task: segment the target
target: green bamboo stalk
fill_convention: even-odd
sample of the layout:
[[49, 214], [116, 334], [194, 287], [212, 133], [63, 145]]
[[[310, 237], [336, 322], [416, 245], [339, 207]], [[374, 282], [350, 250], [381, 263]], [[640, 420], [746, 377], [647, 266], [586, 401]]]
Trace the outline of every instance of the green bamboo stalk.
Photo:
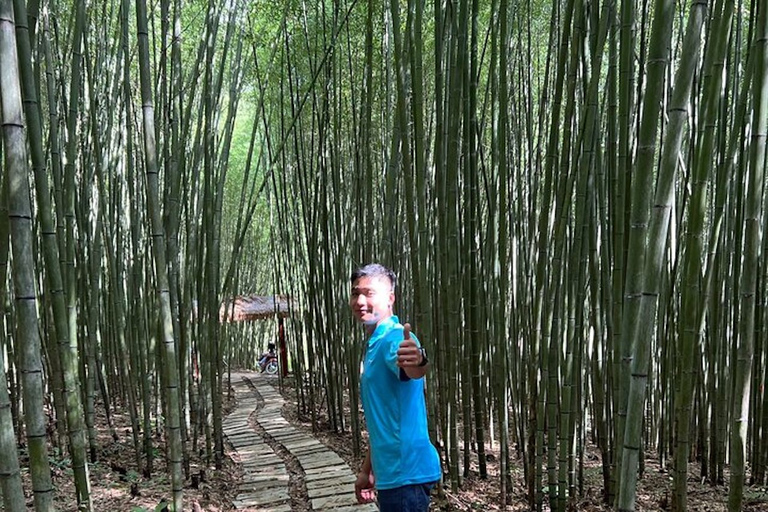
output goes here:
[[[542, 414], [546, 406], [546, 422], [538, 425], [540, 431], [539, 438], [543, 440], [543, 432], [546, 423], [547, 437], [547, 484], [551, 506], [560, 507], [557, 469], [558, 451], [557, 438], [563, 426], [558, 424], [558, 414], [563, 405], [563, 396], [560, 392], [562, 384], [568, 376], [562, 374], [567, 370], [561, 363], [560, 343], [568, 338], [566, 301], [568, 295], [567, 284], [562, 276], [566, 273], [565, 265], [568, 260], [569, 245], [565, 233], [570, 220], [574, 183], [588, 169], [585, 165], [575, 172], [570, 170], [576, 157], [575, 152], [577, 138], [573, 131], [590, 126], [586, 115], [577, 128], [576, 113], [576, 91], [584, 28], [583, 23], [583, 3], [577, 0], [573, 6], [572, 39], [567, 43], [561, 43], [561, 53], [564, 45], [568, 48], [568, 61], [566, 78], [565, 107], [563, 112], [562, 155], [556, 163], [554, 157], [548, 160], [558, 166], [560, 179], [556, 183], [553, 234], [552, 240], [545, 243], [554, 246], [550, 253], [551, 261], [551, 277], [545, 284], [548, 296], [539, 319], [541, 332], [542, 381], [547, 382], [546, 394], [542, 394], [539, 400]], [[539, 500], [544, 493], [539, 492]], [[544, 359], [545, 348], [547, 355]], [[557, 131], [553, 125], [552, 130]]]
[[[163, 147], [164, 166], [167, 170], [166, 191], [167, 212], [164, 216], [164, 227], [166, 231], [169, 268], [169, 281], [174, 332], [178, 342], [179, 386], [182, 446], [185, 476], [189, 477], [190, 470], [188, 446], [189, 430], [189, 390], [192, 380], [188, 379], [189, 351], [187, 325], [190, 307], [188, 303], [182, 303], [183, 293], [181, 279], [181, 254], [179, 241], [181, 216], [181, 182], [185, 159], [179, 157], [186, 151], [182, 132], [183, 96], [183, 69], [181, 63], [182, 29], [180, 0], [174, 0], [171, 14], [167, 12], [170, 7], [167, 2], [163, 2], [161, 8], [164, 12], [162, 27], [163, 38], [167, 42], [167, 35], [172, 29], [172, 35], [170, 61], [170, 79], [166, 78], [167, 72], [165, 66], [161, 66], [163, 74], [161, 87], [170, 113], [165, 130], [165, 143]], [[171, 29], [165, 21], [166, 17], [171, 18], [173, 25]], [[167, 65], [165, 61], [166, 51], [162, 52], [163, 63]], [[169, 46], [164, 43], [163, 48]]]
[[742, 509], [745, 475], [746, 442], [750, 405], [750, 390], [755, 330], [756, 292], [759, 252], [761, 245], [761, 217], [764, 213], [763, 200], [766, 140], [768, 136], [768, 74], [757, 71], [768, 69], [768, 9], [763, 8], [758, 11], [754, 37], [755, 62], [753, 83], [753, 110], [752, 129], [746, 185], [746, 198], [744, 214], [744, 224], [743, 269], [739, 286], [740, 297], [739, 308], [737, 354], [733, 378], [735, 386], [732, 404], [732, 422], [730, 455], [731, 469], [728, 504], [728, 512], [735, 512]]
[[0, 351], [0, 448], [5, 455], [0, 462], [0, 487], [3, 500], [4, 510], [11, 512], [21, 512], [26, 510], [26, 502], [23, 490], [16, 442], [16, 438], [11, 411], [11, 405], [6, 382], [5, 362]]
[[[434, 36], [435, 45], [434, 58], [435, 130], [433, 151], [435, 182], [434, 186], [435, 204], [440, 206], [445, 196], [446, 159], [447, 139], [445, 135], [448, 126], [445, 108], [445, 75], [444, 62], [447, 53], [444, 47], [446, 34], [442, 4], [441, 2], [434, 2]], [[438, 431], [444, 447], [441, 454], [449, 469], [448, 431], [449, 427], [447, 419], [449, 409], [447, 374], [443, 371], [431, 378], [436, 384], [437, 403], [435, 416], [438, 420]], [[445, 339], [445, 324], [442, 319], [441, 308], [437, 307], [433, 309], [432, 321], [434, 339], [439, 340]], [[435, 263], [435, 278], [440, 282], [445, 274], [440, 256], [442, 249], [437, 243], [432, 250], [432, 259]], [[438, 343], [436, 349], [436, 366], [447, 369], [448, 344]], [[438, 209], [435, 219], [438, 235], [437, 240], [442, 241], [443, 233], [441, 226], [443, 218], [442, 212]], [[439, 287], [433, 299], [433, 304], [444, 306], [444, 295]], [[438, 492], [443, 493], [442, 485]]]
[[[67, 429], [78, 497], [78, 504], [90, 510], [92, 506], [90, 496], [88, 472], [85, 450], [85, 436], [83, 412], [80, 398], [79, 379], [76, 372], [77, 364], [76, 348], [70, 343], [66, 309], [60, 262], [60, 255], [50, 196], [43, 146], [41, 117], [37, 99], [37, 88], [33, 69], [29, 35], [24, 24], [17, 24], [16, 29], [25, 109], [28, 124], [30, 149], [35, 180], [36, 199], [39, 205], [43, 251], [47, 278], [46, 283], [52, 303], [54, 322], [54, 330], [63, 372]], [[27, 20], [25, 2], [15, 1], [14, 6], [16, 19]]]
[[[104, 379], [102, 373], [103, 364], [99, 355], [100, 351], [99, 340], [102, 339], [102, 346], [109, 337], [105, 334], [99, 337], [99, 301], [103, 284], [101, 278], [103, 247], [104, 216], [107, 209], [106, 191], [103, 175], [103, 151], [100, 137], [102, 129], [107, 132], [112, 131], [112, 117], [101, 125], [98, 118], [97, 93], [91, 85], [89, 89], [90, 123], [94, 164], [95, 192], [97, 196], [91, 211], [95, 218], [93, 232], [87, 244], [91, 247], [90, 258], [90, 269], [87, 283], [88, 297], [86, 321], [88, 339], [84, 344], [87, 363], [86, 390], [86, 419], [91, 461], [96, 462], [98, 450], [97, 435], [95, 424], [95, 399], [98, 385], [101, 389], [106, 418], [111, 437], [116, 440], [117, 436], [112, 419], [110, 398], [103, 385]], [[95, 83], [94, 63], [91, 58], [87, 38], [84, 42], [84, 56], [87, 76], [91, 78], [91, 83]], [[91, 197], [86, 193], [83, 198], [83, 204], [87, 204]], [[96, 65], [99, 65], [98, 58], [94, 58]], [[88, 212], [88, 207], [80, 209]]]
[[160, 311], [164, 379], [167, 408], [166, 434], [168, 446], [168, 463], [170, 470], [174, 510], [182, 510], [183, 484], [182, 464], [183, 460], [180, 426], [180, 414], [178, 385], [179, 379], [171, 309], [166, 258], [165, 236], [163, 231], [160, 205], [157, 160], [157, 149], [155, 141], [154, 112], [152, 100], [149, 55], [146, 4], [145, 0], [137, 0], [136, 7], [142, 106], [144, 154], [145, 160], [147, 208], [151, 223], [152, 245], [156, 277], [156, 290]]
[[[675, 492], [673, 496], [674, 510], [687, 511], [687, 491], [688, 461], [690, 449], [689, 430], [693, 389], [699, 378], [695, 370], [698, 366], [693, 359], [695, 347], [699, 345], [703, 327], [702, 322], [703, 313], [707, 308], [706, 300], [708, 293], [700, 288], [701, 279], [704, 227], [708, 188], [713, 169], [713, 142], [714, 130], [707, 127], [699, 140], [700, 148], [695, 162], [691, 186], [692, 192], [687, 212], [688, 216], [685, 250], [683, 257], [684, 273], [682, 293], [682, 312], [679, 349], [680, 386], [675, 401], [676, 435], [677, 445], [675, 451]], [[691, 60], [698, 60], [700, 33], [708, 5], [704, 2], [691, 4], [688, 30], [694, 30], [692, 34], [687, 33], [681, 58], [681, 69]], [[716, 102], [721, 88], [722, 74], [718, 73], [705, 81], [701, 115], [704, 126], [713, 125], [717, 115]], [[726, 32], [719, 23], [722, 18], [727, 24], [729, 19], [720, 17], [718, 8], [717, 16], [713, 22], [712, 38], [704, 64], [709, 73], [713, 63], [719, 61], [725, 50]], [[670, 125], [670, 131], [681, 129], [682, 120], [676, 125]], [[672, 108], [683, 109], [682, 100]], [[676, 165], [676, 162], [667, 161], [662, 165]], [[691, 27], [692, 20], [697, 23], [699, 27]], [[708, 242], [717, 245], [717, 239]], [[692, 71], [688, 80], [693, 81]], [[677, 159], [675, 154], [669, 159]]]
[[[9, 396], [5, 370], [7, 363], [4, 357], [4, 349], [5, 341], [0, 346], [0, 450], [7, 456], [0, 458], [0, 487], [4, 508], [7, 512], [22, 512], [26, 510], [26, 502], [23, 489], [16, 440], [16, 435], [13, 423], [12, 405]], [[3, 201], [3, 206], [0, 210], [0, 275], [3, 281], [7, 280], [9, 245], [9, 221], [7, 205]], [[5, 320], [6, 316], [5, 307], [7, 300], [7, 287], [3, 286], [0, 289], [0, 326], [1, 332], [6, 332]], [[0, 178], [0, 197], [7, 197], [8, 180], [4, 173]]]
[[0, 65], [3, 70], [0, 80], [0, 97], [4, 150], [3, 154], [8, 187], [3, 201], [7, 203], [11, 237], [12, 263], [11, 267], [14, 289], [14, 301], [17, 313], [16, 338], [21, 354], [21, 362], [26, 430], [35, 507], [36, 512], [47, 512], [55, 510], [53, 502], [53, 487], [47, 449], [46, 423], [43, 400], [43, 382], [34, 262], [32, 218], [28, 180], [29, 172], [19, 71], [17, 60], [17, 46], [12, 2], [5, 0], [0, 3]]
[[[414, 204], [409, 205], [409, 210], [415, 210], [416, 237], [411, 242], [411, 267], [414, 283], [414, 323], [417, 327], [421, 341], [429, 354], [435, 349], [431, 310], [432, 299], [427, 275], [430, 258], [430, 236], [428, 226], [429, 199], [427, 195], [427, 177], [429, 172], [427, 158], [427, 144], [425, 130], [423, 58], [423, 2], [409, 1], [408, 6], [408, 33], [410, 73], [410, 87], [413, 139], [413, 170], [415, 177]], [[430, 437], [436, 442], [436, 427], [434, 419], [438, 418], [433, 393], [428, 395]], [[428, 379], [434, 379], [433, 371], [429, 373]]]
[[463, 403], [460, 398], [460, 383], [459, 379], [463, 341], [460, 335], [462, 331], [459, 320], [460, 316], [460, 298], [463, 294], [463, 289], [461, 276], [459, 211], [460, 201], [459, 179], [461, 138], [462, 106], [464, 67], [468, 64], [467, 49], [467, 42], [469, 15], [468, 2], [460, 2], [458, 16], [452, 24], [450, 69], [448, 85], [448, 127], [445, 189], [444, 218], [444, 227], [441, 259], [444, 266], [442, 281], [445, 318], [445, 332], [451, 341], [447, 368], [449, 373], [448, 384], [448, 395], [456, 406], [450, 408], [448, 421], [450, 442], [449, 469], [452, 490], [456, 492], [461, 486], [461, 475], [459, 468], [458, 414]]
[[[656, 0], [654, 8], [655, 12], [649, 48], [648, 69], [648, 83], [642, 109], [642, 116], [638, 141], [638, 154], [635, 175], [632, 185], [631, 212], [625, 294], [626, 299], [623, 307], [622, 328], [623, 346], [637, 351], [639, 347], [631, 347], [636, 325], [640, 322], [639, 311], [642, 295], [642, 279], [645, 262], [645, 248], [651, 205], [652, 180], [662, 94], [667, 63], [667, 49], [671, 38], [674, 3], [668, 0]], [[640, 376], [629, 383], [626, 402], [619, 396], [619, 418], [626, 411], [625, 421], [617, 423], [617, 437], [623, 439], [622, 454], [619, 460], [618, 507], [620, 511], [633, 511], [640, 451], [640, 437], [645, 396], [644, 379]], [[632, 360], [632, 374], [645, 375], [647, 371], [647, 358], [637, 362], [639, 353], [635, 353]], [[628, 371], [623, 377], [629, 379]]]
[[[727, 225], [729, 214], [726, 202], [733, 184], [729, 184], [735, 171], [736, 161], [743, 161], [743, 146], [741, 142], [747, 113], [750, 79], [742, 80], [739, 93], [734, 94], [738, 99], [733, 116], [733, 122], [730, 128], [724, 123], [720, 123], [719, 137], [723, 159], [718, 163], [714, 202], [714, 218], [710, 224], [709, 245], [703, 295], [713, 310], [708, 315], [713, 319], [712, 336], [713, 352], [712, 369], [716, 372], [712, 383], [714, 387], [710, 395], [714, 398], [712, 419], [709, 473], [710, 481], [715, 484], [723, 484], [723, 468], [725, 463], [727, 416], [726, 394], [728, 378], [728, 369], [726, 363], [727, 346], [725, 330], [730, 321], [726, 320], [731, 309], [721, 290], [710, 299], [711, 290], [718, 288], [712, 284], [733, 279], [734, 275], [727, 270], [729, 247], [734, 246]], [[731, 73], [724, 54], [719, 59], [715, 58], [710, 66], [705, 69], [704, 83], [717, 81], [719, 75], [732, 76], [737, 80], [736, 73]], [[722, 14], [722, 20], [733, 18], [735, 7], [731, 1], [725, 3], [725, 10]], [[751, 51], [746, 57], [745, 76], [750, 77], [755, 55]], [[709, 123], [704, 122], [700, 138], [703, 142], [708, 136]], [[735, 23], [737, 37], [740, 23]], [[708, 116], [713, 116], [712, 109], [707, 109]], [[720, 26], [727, 26], [728, 22], [720, 21]], [[729, 81], [726, 81], [726, 95], [729, 89]], [[738, 203], [741, 196], [736, 196], [734, 203]], [[726, 290], [738, 288], [726, 285]], [[717, 114], [725, 119], [724, 111]], [[733, 270], [738, 273], [740, 266]], [[712, 79], [707, 76], [711, 71]], [[707, 106], [708, 100], [701, 105]]]
[[[755, 464], [760, 466], [761, 474], [756, 472], [754, 480], [758, 485], [766, 481], [766, 465], [768, 465], [768, 435], [763, 434], [760, 440], [755, 440], [757, 455]], [[765, 369], [768, 364], [768, 359], [766, 359], [766, 351], [763, 351], [763, 359], [762, 366], [763, 370], [762, 395], [762, 416], [757, 423], [758, 427], [762, 427], [763, 433], [768, 423], [768, 392], [765, 390], [768, 389], [768, 373]], [[763, 324], [763, 330], [768, 322], [764, 313]], [[763, 281], [765, 283], [765, 272]]]
[[[576, 10], [574, 0], [568, 0], [563, 13], [562, 30], [557, 56], [557, 68], [554, 80], [554, 92], [552, 96], [552, 111], [545, 159], [544, 181], [541, 204], [546, 205], [545, 210], [552, 207], [555, 188], [554, 172], [558, 162], [559, 144], [558, 134], [560, 130], [562, 103], [564, 97], [573, 98], [572, 94], [564, 93], [565, 80], [569, 59], [569, 50], [575, 52], [576, 44], [569, 46], [573, 26], [572, 19]], [[544, 362], [543, 354], [549, 332], [549, 321], [543, 299], [548, 295], [546, 273], [550, 256], [547, 249], [551, 241], [551, 214], [541, 214], [539, 218], [536, 245], [537, 257], [535, 262], [533, 321], [535, 328], [529, 356], [530, 360]], [[544, 446], [543, 430], [546, 393], [540, 387], [538, 373], [536, 365], [529, 365], [528, 384], [530, 391], [529, 426], [529, 445], [528, 452], [536, 459], [528, 475], [528, 497], [530, 506], [538, 512], [542, 510], [542, 457]], [[546, 382], [548, 367], [540, 363], [541, 382]], [[556, 25], [552, 23], [550, 38], [555, 38]], [[571, 59], [572, 66], [576, 66], [575, 59]], [[563, 119], [570, 119], [566, 112]], [[569, 140], [565, 135], [562, 140]], [[569, 121], [565, 126], [570, 127]], [[557, 2], [553, 2], [553, 9]], [[575, 86], [572, 80], [571, 86]]]
[[[62, 241], [64, 267], [63, 272], [63, 282], [67, 312], [67, 322], [69, 347], [62, 347], [68, 356], [62, 356], [62, 364], [65, 368], [65, 376], [68, 372], [76, 376], [79, 367], [78, 338], [82, 333], [78, 328], [78, 275], [76, 271], [77, 246], [78, 240], [76, 234], [76, 171], [75, 166], [78, 160], [78, 144], [77, 129], [80, 105], [82, 70], [82, 42], [85, 31], [85, 1], [79, 1], [73, 4], [72, 29], [72, 68], [70, 78], [69, 96], [67, 106], [69, 111], [66, 118], [67, 138], [65, 149], [66, 161], [64, 168], [62, 196], [62, 209], [63, 217], [58, 220], [64, 227], [64, 235]], [[69, 384], [65, 382], [65, 393], [70, 394], [70, 399], [80, 407], [80, 392], [73, 379]], [[89, 497], [79, 489], [79, 501]], [[79, 431], [78, 435], [86, 435]]]
[[[593, 168], [598, 165], [595, 159], [596, 136], [598, 116], [598, 97], [604, 49], [614, 11], [614, 1], [606, 1], [603, 6], [593, 39], [591, 59], [592, 73], [589, 77], [586, 108], [579, 122], [579, 139], [582, 143], [578, 165], [578, 185], [576, 189], [575, 220], [575, 233], [569, 262], [570, 276], [562, 286], [571, 288], [566, 293], [576, 296], [575, 305], [568, 306], [568, 320], [575, 325], [570, 326], [570, 333], [563, 331], [566, 338], [566, 354], [562, 388], [563, 394], [561, 406], [558, 491], [558, 509], [565, 510], [568, 491], [573, 495], [574, 439], [577, 422], [572, 418], [577, 414], [579, 399], [578, 384], [582, 370], [581, 362], [583, 350], [581, 340], [582, 336], [586, 287], [586, 257], [588, 245], [584, 240], [589, 224], [590, 209], [587, 203], [587, 191], [592, 181]], [[580, 27], [574, 24], [574, 39], [579, 40]], [[555, 265], [555, 274], [559, 273]]]
[[618, 153], [616, 173], [617, 180], [612, 196], [615, 200], [612, 215], [613, 222], [612, 239], [613, 266], [612, 281], [613, 301], [611, 324], [613, 328], [611, 344], [612, 348], [611, 352], [613, 361], [612, 387], [614, 435], [616, 440], [612, 449], [611, 460], [612, 464], [611, 479], [606, 495], [608, 503], [613, 504], [619, 491], [619, 472], [623, 451], [620, 447], [620, 441], [623, 436], [628, 388], [628, 365], [626, 358], [631, 350], [627, 341], [629, 337], [624, 330], [624, 301], [626, 281], [626, 255], [628, 239], [626, 233], [631, 203], [627, 196], [632, 184], [631, 176], [633, 165], [633, 157], [631, 147], [631, 134], [633, 126], [632, 114], [634, 110], [634, 67], [636, 47], [635, 30], [635, 18], [636, 2], [632, 0], [622, 0], [620, 12], [618, 91]]
[[496, 218], [495, 227], [489, 222], [489, 239], [495, 239], [493, 245], [495, 252], [492, 256], [492, 265], [495, 282], [494, 323], [493, 333], [489, 333], [496, 352], [493, 362], [493, 379], [496, 413], [499, 423], [500, 502], [506, 504], [511, 493], [511, 481], [509, 440], [511, 394], [509, 377], [510, 367], [508, 352], [510, 333], [509, 289], [510, 285], [509, 274], [505, 270], [509, 261], [508, 185], [509, 180], [508, 159], [509, 90], [508, 77], [508, 53], [507, 49], [509, 13], [508, 0], [493, 1], [490, 9], [497, 19], [492, 37], [491, 65], [492, 89], [492, 103], [498, 105], [493, 124], [491, 158], [496, 177], [498, 198], [490, 197], [489, 208]]
[[[127, 259], [119, 255], [130, 254], [129, 248], [117, 206], [129, 196], [123, 185], [123, 176], [116, 173], [111, 177], [110, 196], [109, 201], [112, 206], [109, 216], [108, 228], [105, 240], [112, 301], [111, 305], [114, 312], [116, 329], [116, 345], [119, 352], [118, 363], [119, 372], [127, 379], [128, 401], [128, 409], [131, 422], [137, 472], [142, 472], [142, 453], [140, 437], [141, 428], [139, 423], [137, 390], [139, 386], [138, 369], [135, 363], [135, 346], [130, 341], [128, 330], [128, 301], [125, 286], [131, 277], [127, 275]], [[125, 58], [128, 48], [127, 29], [121, 29], [118, 53], [118, 66], [122, 66], [123, 78], [125, 75]], [[127, 166], [132, 156], [131, 130], [128, 135], [125, 146], [125, 158]], [[125, 10], [128, 6], [121, 2], [119, 12], [120, 23], [127, 22], [128, 14]], [[130, 102], [126, 102], [126, 107], [123, 112], [126, 117], [130, 118]], [[122, 87], [126, 87], [124, 82], [118, 80]], [[115, 96], [122, 97], [120, 90]]]

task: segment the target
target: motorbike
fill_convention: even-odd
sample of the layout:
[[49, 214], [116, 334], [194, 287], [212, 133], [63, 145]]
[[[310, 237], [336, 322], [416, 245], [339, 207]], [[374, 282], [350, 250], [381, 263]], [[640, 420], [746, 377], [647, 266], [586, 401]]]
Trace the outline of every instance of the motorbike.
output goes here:
[[272, 350], [270, 352], [263, 354], [259, 361], [259, 365], [262, 373], [266, 373], [270, 375], [275, 375], [278, 371], [278, 363], [276, 354]]

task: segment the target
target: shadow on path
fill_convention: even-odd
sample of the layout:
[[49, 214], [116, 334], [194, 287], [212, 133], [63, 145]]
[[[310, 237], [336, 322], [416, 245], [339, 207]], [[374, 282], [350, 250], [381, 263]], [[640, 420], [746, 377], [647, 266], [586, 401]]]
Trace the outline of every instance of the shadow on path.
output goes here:
[[[377, 510], [374, 504], [358, 505], [354, 493], [354, 472], [341, 457], [311, 435], [292, 426], [281, 414], [284, 399], [269, 382], [269, 378], [257, 373], [232, 373], [231, 384], [237, 403], [236, 409], [223, 421], [224, 434], [236, 452], [232, 458], [243, 466], [244, 474], [234, 505], [237, 509], [261, 510], [275, 512], [287, 512], [291, 511], [290, 480], [303, 481], [302, 490], [306, 490], [304, 497], [310, 506], [308, 510], [344, 512], [368, 512]], [[291, 474], [284, 461], [290, 458], [297, 462], [302, 471]], [[252, 415], [257, 427], [253, 429], [248, 422]]]

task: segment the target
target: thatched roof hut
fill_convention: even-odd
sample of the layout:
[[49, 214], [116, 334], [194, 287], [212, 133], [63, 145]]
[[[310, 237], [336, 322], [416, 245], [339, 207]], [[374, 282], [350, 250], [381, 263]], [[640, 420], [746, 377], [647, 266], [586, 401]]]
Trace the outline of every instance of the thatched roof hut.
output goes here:
[[241, 321], [248, 321], [269, 318], [276, 316], [284, 318], [289, 315], [291, 305], [291, 301], [289, 297], [285, 295], [271, 295], [267, 296], [251, 295], [238, 296], [226, 303], [222, 303], [220, 309], [220, 321], [224, 322]]

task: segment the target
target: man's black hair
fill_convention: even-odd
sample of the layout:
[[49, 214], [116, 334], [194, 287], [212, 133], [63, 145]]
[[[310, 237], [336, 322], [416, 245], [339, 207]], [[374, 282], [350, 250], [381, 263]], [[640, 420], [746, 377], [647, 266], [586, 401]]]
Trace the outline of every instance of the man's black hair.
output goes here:
[[390, 269], [378, 263], [370, 263], [353, 271], [351, 275], [351, 282], [353, 285], [355, 281], [362, 277], [386, 277], [391, 283], [392, 290], [395, 290], [397, 282], [397, 278], [394, 272]]

